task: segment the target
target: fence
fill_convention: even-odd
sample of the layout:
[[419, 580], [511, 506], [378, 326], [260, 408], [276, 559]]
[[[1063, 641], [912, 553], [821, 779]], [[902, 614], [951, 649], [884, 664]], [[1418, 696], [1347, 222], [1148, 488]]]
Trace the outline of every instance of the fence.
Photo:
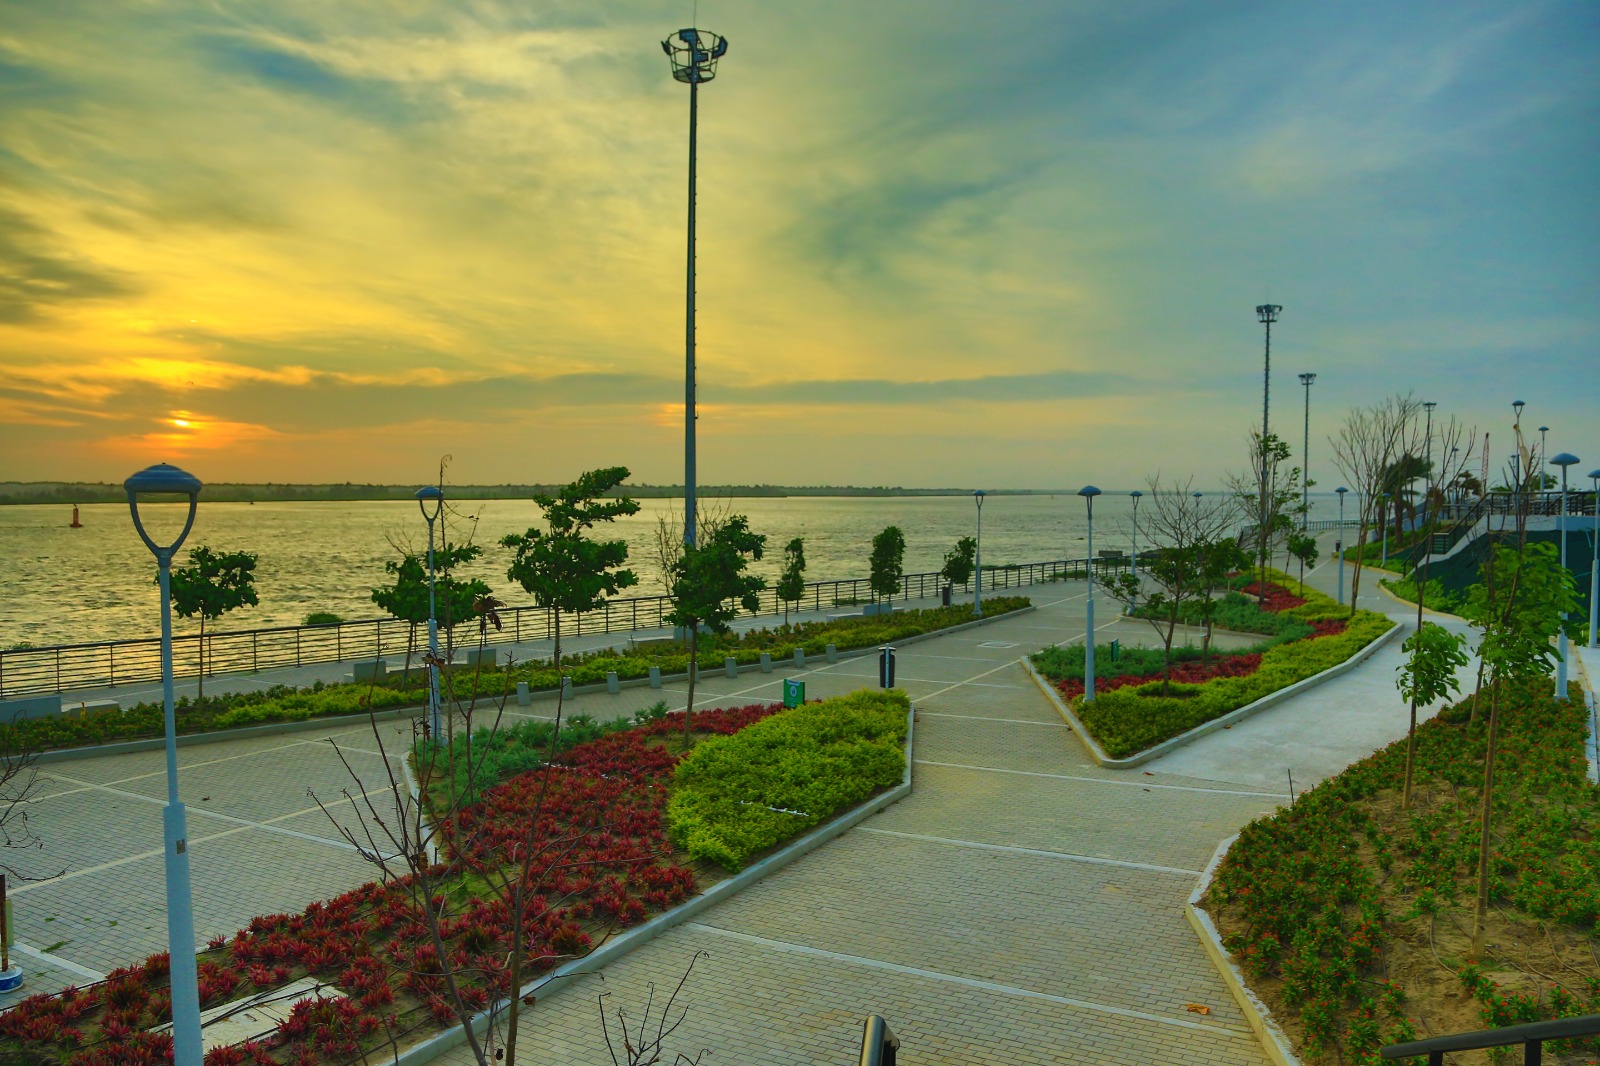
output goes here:
[[[207, 633], [204, 638], [205, 673], [210, 675], [402, 655], [426, 642], [426, 628], [390, 617], [334, 623]], [[161, 676], [159, 637], [0, 651], [0, 697], [55, 693], [158, 680]], [[672, 601], [665, 595], [611, 600], [602, 610], [561, 616], [562, 637], [668, 628]], [[984, 568], [985, 592], [1087, 575], [1088, 560], [1056, 560]], [[872, 601], [868, 578], [809, 582], [801, 599], [788, 605], [792, 611], [825, 611]], [[552, 614], [535, 606], [501, 608], [502, 630], [488, 629], [488, 644], [511, 644], [552, 639]], [[197, 633], [173, 637], [174, 675], [193, 677], [200, 673], [201, 639]], [[937, 571], [902, 575], [900, 599], [936, 597], [945, 581]], [[782, 614], [785, 606], [774, 589], [765, 591], [757, 614]], [[462, 623], [453, 633], [463, 643], [477, 643], [476, 623]], [[1095, 569], [1114, 572], [1128, 565], [1129, 558], [1095, 559]]]

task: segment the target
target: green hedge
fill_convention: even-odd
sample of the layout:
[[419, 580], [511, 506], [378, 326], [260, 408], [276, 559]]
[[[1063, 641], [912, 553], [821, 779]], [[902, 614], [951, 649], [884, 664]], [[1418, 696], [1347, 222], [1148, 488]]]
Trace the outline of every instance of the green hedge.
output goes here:
[[823, 822], [838, 812], [902, 781], [909, 698], [899, 691], [862, 690], [853, 694], [787, 710], [749, 726], [734, 735], [704, 740], [676, 767], [666, 816], [671, 839], [695, 858], [709, 860], [731, 871], [740, 869], [750, 857]]
[[[1218, 678], [1198, 685], [1174, 685], [1172, 694], [1162, 695], [1161, 681], [1102, 692], [1092, 702], [1076, 701], [1075, 712], [1110, 757], [1127, 757], [1347, 660], [1391, 628], [1392, 622], [1382, 615], [1364, 610], [1356, 612], [1343, 633], [1280, 644], [1264, 652], [1259, 670], [1247, 676]], [[1309, 603], [1285, 613], [1310, 621], [1348, 617], [1349, 609], [1308, 587], [1302, 593]], [[1278, 571], [1269, 571], [1270, 578], [1293, 590], [1299, 584]]]
[[[1216, 628], [1277, 637], [1284, 641], [1301, 639], [1313, 632], [1306, 621], [1288, 612], [1278, 613], [1261, 610], [1253, 599], [1236, 592], [1229, 592], [1216, 602], [1211, 622]], [[1177, 621], [1189, 626], [1204, 626], [1206, 621], [1196, 604], [1185, 603]], [[1129, 613], [1133, 617], [1149, 620], [1165, 617], [1152, 611], [1147, 607], [1140, 607]]]
[[[267, 723], [294, 721], [419, 705], [426, 701], [426, 672], [415, 667], [408, 678], [394, 673], [381, 682], [316, 683], [302, 690], [280, 684], [261, 691], [177, 701], [178, 733], [188, 734]], [[798, 646], [811, 655], [822, 655], [829, 643], [843, 650], [877, 646], [973, 621], [971, 606], [900, 611], [889, 615], [801, 623], [702, 640], [700, 658], [704, 668], [732, 655], [741, 665], [758, 662], [763, 651], [777, 659], [791, 656]], [[26, 750], [48, 750], [162, 736], [163, 712], [160, 703], [142, 703], [119, 714], [23, 720], [0, 727], [0, 742]], [[666, 675], [686, 673], [690, 658], [679, 645], [628, 652], [608, 649], [567, 657], [561, 671], [578, 686], [603, 683], [612, 670], [623, 680], [645, 679], [653, 665]], [[560, 676], [543, 660], [508, 669], [446, 671], [442, 696], [448, 703], [466, 703], [480, 699], [496, 700], [515, 691], [517, 681], [527, 681], [533, 691], [554, 691]], [[1008, 596], [986, 599], [985, 616], [990, 617], [1031, 606], [1027, 597]]]

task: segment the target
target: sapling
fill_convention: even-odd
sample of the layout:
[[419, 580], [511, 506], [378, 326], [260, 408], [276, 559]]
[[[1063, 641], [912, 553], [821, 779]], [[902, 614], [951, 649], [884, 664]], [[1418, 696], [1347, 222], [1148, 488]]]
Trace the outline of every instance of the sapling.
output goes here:
[[173, 569], [170, 574], [170, 591], [173, 611], [184, 618], [200, 616], [199, 671], [197, 679], [197, 697], [203, 695], [203, 679], [205, 675], [206, 621], [219, 618], [226, 612], [245, 605], [253, 606], [259, 603], [253, 584], [253, 573], [258, 556], [247, 552], [219, 553], [201, 545], [189, 550], [190, 565]]
[[1418, 705], [1430, 704], [1459, 692], [1458, 668], [1467, 664], [1470, 659], [1465, 651], [1465, 638], [1435, 623], [1423, 622], [1401, 647], [1409, 655], [1397, 669], [1396, 686], [1409, 703], [1409, 721], [1402, 805], [1407, 810], [1411, 805]]

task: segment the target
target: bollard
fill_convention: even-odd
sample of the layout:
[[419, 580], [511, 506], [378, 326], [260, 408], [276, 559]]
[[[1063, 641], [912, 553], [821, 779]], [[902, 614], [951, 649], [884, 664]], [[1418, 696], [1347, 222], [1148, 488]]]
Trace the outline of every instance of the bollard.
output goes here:
[[531, 704], [531, 695], [528, 681], [517, 682], [516, 689], [516, 698], [518, 705], [525, 706]]
[[837, 649], [835, 645], [830, 643], [826, 647], [825, 652], [826, 656], [826, 660], [829, 664], [838, 662], [837, 653]]
[[805, 659], [805, 652], [803, 648], [797, 647], [794, 652], [794, 663], [797, 668], [804, 668], [806, 664]]
[[760, 658], [760, 669], [762, 673], [772, 673], [772, 662], [770, 653], [766, 652], [762, 652]]
[[661, 671], [659, 666], [651, 666], [649, 669], [649, 677], [650, 687], [654, 689], [658, 689], [662, 688], [662, 680]]
[[572, 682], [570, 677], [563, 676], [561, 679], [561, 699], [571, 699], [573, 694], [573, 689]]
[[607, 689], [610, 694], [618, 694], [620, 691], [620, 683], [618, 675], [615, 671], [608, 671], [606, 679]]
[[879, 669], [880, 688], [887, 689], [893, 688], [895, 683], [895, 656], [893, 647], [886, 645], [880, 648]]
[[730, 678], [737, 678], [739, 671], [737, 660], [734, 657], [730, 656], [725, 658], [724, 667], [726, 676]]
[[1120, 648], [1120, 643], [1119, 639], [1113, 639], [1110, 646], [1111, 650], [1111, 660], [1114, 662], [1118, 660]]

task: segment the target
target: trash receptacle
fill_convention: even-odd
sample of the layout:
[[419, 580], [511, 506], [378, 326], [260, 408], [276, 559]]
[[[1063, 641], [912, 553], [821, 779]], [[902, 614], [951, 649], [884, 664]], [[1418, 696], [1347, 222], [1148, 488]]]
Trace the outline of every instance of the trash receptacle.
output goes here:
[[946, 584], [941, 587], [941, 606], [948, 607], [952, 605], [952, 585]]

